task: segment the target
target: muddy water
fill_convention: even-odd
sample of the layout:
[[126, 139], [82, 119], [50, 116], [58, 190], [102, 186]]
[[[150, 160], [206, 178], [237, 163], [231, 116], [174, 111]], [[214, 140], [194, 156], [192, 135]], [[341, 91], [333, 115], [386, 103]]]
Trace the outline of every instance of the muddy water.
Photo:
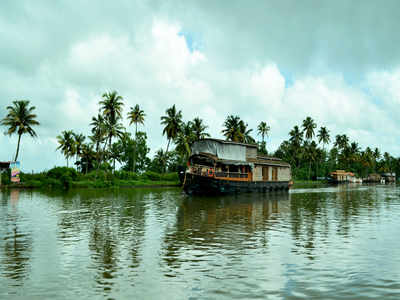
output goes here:
[[95, 190], [81, 190], [65, 192], [7, 191], [0, 192], [0, 299], [267, 299], [400, 299], [400, 189], [394, 186], [342, 186], [329, 188], [296, 190], [287, 193], [257, 194], [217, 197], [186, 197], [179, 189]]

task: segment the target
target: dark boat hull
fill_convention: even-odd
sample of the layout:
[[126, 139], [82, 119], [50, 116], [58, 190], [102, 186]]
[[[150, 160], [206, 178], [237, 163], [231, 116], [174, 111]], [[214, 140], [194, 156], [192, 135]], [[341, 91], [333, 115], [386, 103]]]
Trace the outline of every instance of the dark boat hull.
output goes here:
[[253, 182], [245, 181], [231, 181], [218, 179], [211, 177], [202, 176], [194, 174], [187, 173], [184, 184], [184, 190], [188, 195], [195, 194], [229, 194], [233, 193], [254, 192], [265, 192], [277, 190], [289, 190], [289, 181], [251, 181]]

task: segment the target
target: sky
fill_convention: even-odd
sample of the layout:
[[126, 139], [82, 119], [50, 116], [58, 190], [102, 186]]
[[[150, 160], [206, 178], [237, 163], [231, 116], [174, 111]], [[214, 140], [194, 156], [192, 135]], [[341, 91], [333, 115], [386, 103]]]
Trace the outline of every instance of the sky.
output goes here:
[[[400, 107], [400, 36], [399, 1], [241, 1], [0, 1], [0, 119], [6, 115], [6, 107], [16, 100], [29, 100], [35, 107], [41, 125], [35, 129], [38, 136], [35, 140], [27, 135], [22, 136], [19, 160], [23, 171], [39, 171], [66, 164], [64, 157], [58, 152], [56, 136], [66, 129], [88, 135], [91, 118], [98, 113], [98, 103], [103, 93], [115, 90], [124, 98], [124, 116], [137, 103], [146, 113], [145, 125], [139, 128], [147, 133], [152, 156], [158, 149], [166, 147], [167, 139], [162, 134], [160, 118], [173, 103], [182, 112], [185, 122], [198, 116], [203, 119], [213, 137], [222, 138], [222, 125], [227, 115], [239, 115], [249, 126], [257, 139], [256, 126], [263, 120], [272, 127], [267, 142], [267, 150], [275, 151], [295, 125], [300, 125], [307, 116], [311, 116], [317, 124], [329, 128], [332, 141], [337, 134], [347, 134], [351, 141], [357, 141], [362, 148], [369, 146], [399, 157]], [[5, 127], [0, 127], [0, 161], [13, 160], [18, 137], [4, 135]], [[128, 130], [134, 131], [125, 118], [124, 123]]]

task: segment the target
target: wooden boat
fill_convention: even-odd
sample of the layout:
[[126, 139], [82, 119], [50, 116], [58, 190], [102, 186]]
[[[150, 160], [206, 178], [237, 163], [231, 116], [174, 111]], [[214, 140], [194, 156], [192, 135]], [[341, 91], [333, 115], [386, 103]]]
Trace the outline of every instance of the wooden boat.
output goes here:
[[258, 154], [257, 145], [232, 142], [209, 138], [194, 142], [192, 149], [192, 154], [189, 159], [183, 185], [185, 192], [189, 194], [218, 194], [248, 192], [265, 192], [275, 190], [287, 190], [291, 182], [291, 169], [289, 164], [277, 158], [263, 156]]

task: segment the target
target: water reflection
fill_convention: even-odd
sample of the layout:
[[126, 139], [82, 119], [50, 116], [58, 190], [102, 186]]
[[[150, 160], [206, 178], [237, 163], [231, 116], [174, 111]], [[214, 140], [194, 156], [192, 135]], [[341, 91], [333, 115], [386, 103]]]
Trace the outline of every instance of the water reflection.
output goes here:
[[6, 212], [0, 218], [1, 223], [0, 227], [1, 237], [0, 246], [3, 250], [3, 253], [1, 263], [3, 267], [2, 274], [7, 277], [13, 280], [11, 284], [18, 286], [23, 284], [25, 278], [29, 276], [30, 259], [30, 255], [32, 251], [32, 238], [30, 230], [26, 230], [25, 221], [21, 215], [19, 214], [17, 205], [19, 200], [19, 189], [11, 190], [2, 193], [2, 202], [4, 206], [8, 202], [11, 204]]
[[[170, 268], [175, 269], [181, 267], [182, 263], [197, 263], [208, 259], [207, 255], [211, 255], [216, 251], [229, 251], [235, 252], [258, 248], [266, 249], [268, 245], [267, 231], [278, 224], [278, 214], [288, 212], [290, 207], [289, 194], [285, 192], [278, 192], [270, 194], [250, 194], [216, 197], [191, 197], [184, 200], [178, 208], [176, 215], [176, 221], [174, 225], [167, 229], [162, 245], [161, 255], [165, 264]], [[166, 276], [175, 276], [172, 272], [166, 271]]]
[[[266, 194], [249, 194], [218, 197], [187, 197], [178, 189], [167, 189], [51, 191], [3, 191], [0, 196], [0, 298], [18, 294], [22, 298], [38, 295], [47, 298], [119, 298], [158, 299], [171, 298], [250, 299], [263, 298], [266, 294], [280, 299], [319, 298], [357, 299], [370, 296], [389, 299], [400, 292], [400, 257], [397, 253], [400, 243], [396, 237], [398, 233], [400, 212], [400, 190], [395, 187], [368, 186], [362, 187], [341, 186], [336, 188], [304, 190]], [[339, 285], [343, 292], [337, 291]]]

